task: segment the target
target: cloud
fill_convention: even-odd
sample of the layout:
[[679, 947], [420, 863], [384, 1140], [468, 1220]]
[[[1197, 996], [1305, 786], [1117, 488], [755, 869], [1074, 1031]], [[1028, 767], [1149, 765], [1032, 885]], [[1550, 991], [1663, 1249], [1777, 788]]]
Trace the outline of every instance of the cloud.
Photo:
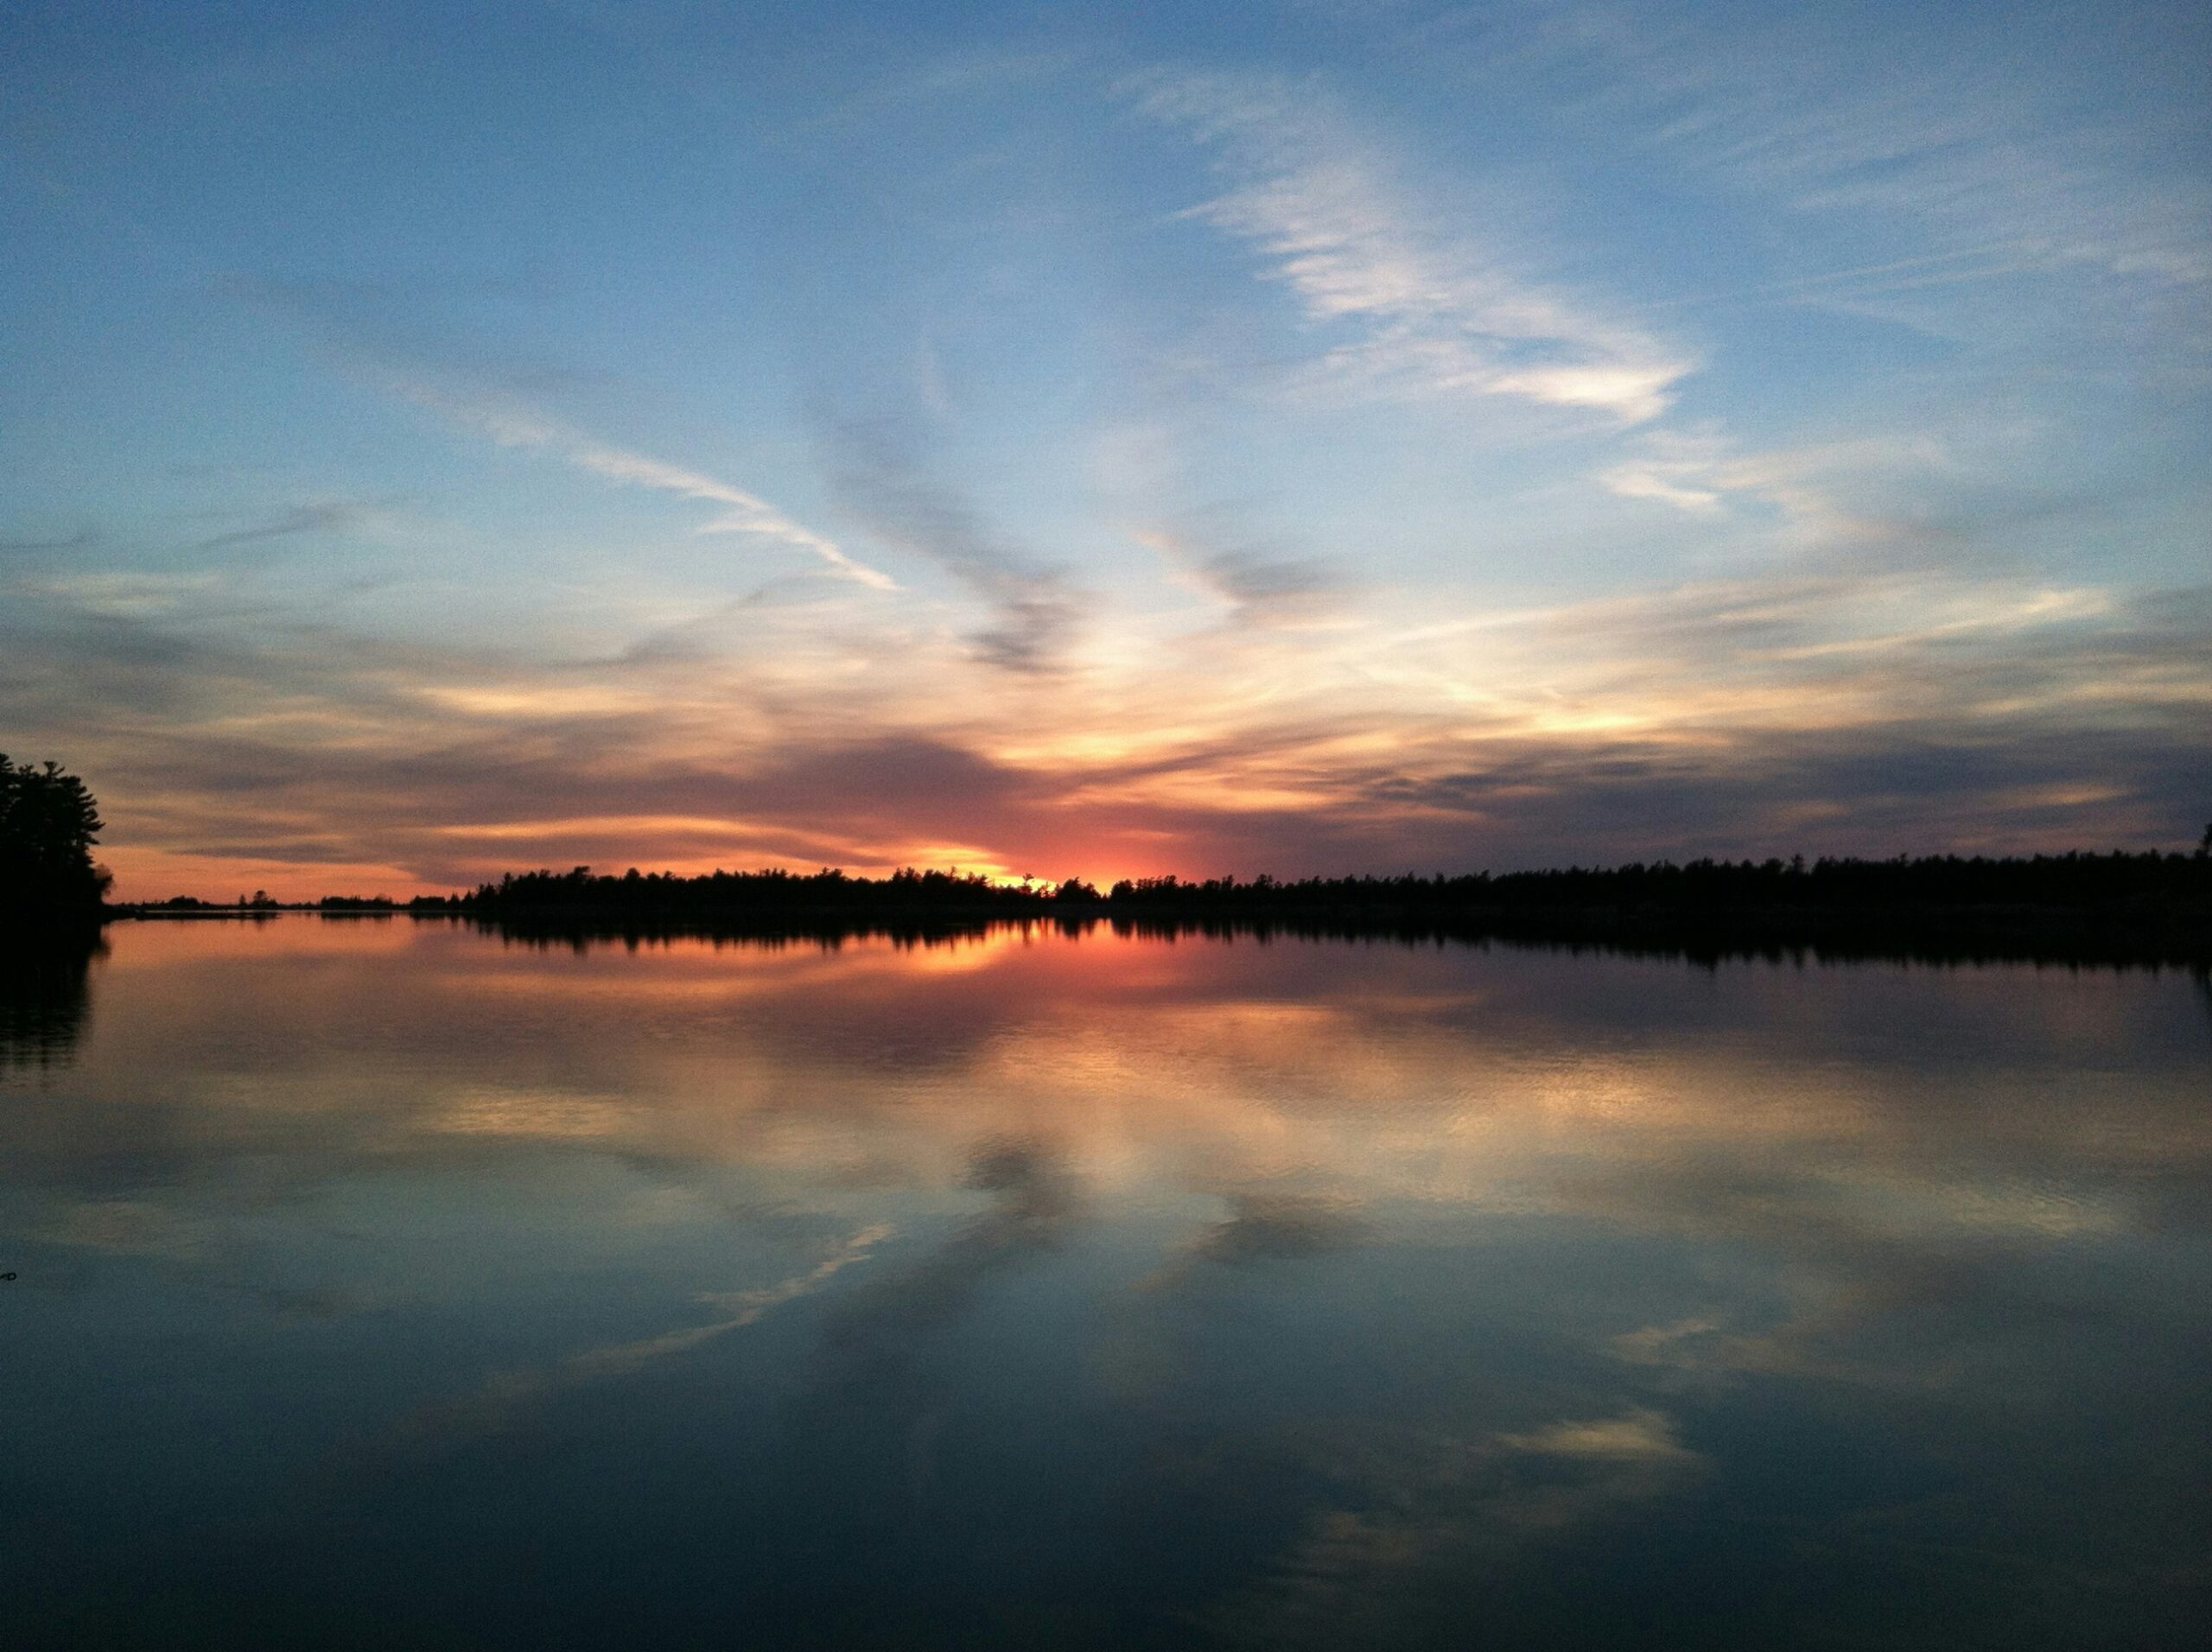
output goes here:
[[[1036, 670], [1020, 706], [995, 689], [1005, 668], [892, 612], [849, 617], [829, 637], [799, 608], [751, 607], [721, 620], [717, 648], [568, 658], [359, 637], [297, 623], [214, 627], [163, 588], [29, 582], [15, 587], [0, 669], [17, 740], [92, 777], [113, 825], [104, 845], [135, 895], [199, 892], [202, 877], [317, 893], [362, 877], [389, 888], [448, 887], [524, 865], [843, 865], [860, 871], [916, 861], [1057, 875], [1496, 868], [1571, 859], [2192, 842], [2201, 822], [2205, 708], [2212, 702], [2212, 591], [2126, 594], [1993, 570], [1770, 573], [1518, 610], [1445, 612], [1374, 600], [1324, 626], [1178, 628], [1073, 676]], [[1301, 577], [1228, 560], [1210, 571], [1263, 614]]]
[[99, 543], [99, 536], [88, 529], [60, 537], [19, 538], [0, 539], [0, 556], [21, 556], [28, 557], [88, 550]]
[[1695, 516], [1715, 516], [1722, 507], [1723, 493], [1715, 476], [1719, 446], [1714, 439], [1687, 437], [1673, 432], [1653, 432], [1646, 437], [1641, 455], [1610, 467], [1597, 475], [1602, 487], [1621, 498], [1659, 502]]
[[342, 531], [362, 522], [368, 513], [362, 505], [345, 500], [324, 500], [296, 505], [269, 519], [195, 541], [189, 548], [195, 552], [224, 550], [310, 534]]
[[500, 360], [472, 336], [448, 333], [404, 314], [391, 289], [363, 282], [234, 277], [220, 284], [226, 295], [281, 315], [304, 330], [317, 350], [334, 369], [440, 416], [450, 424], [507, 448], [543, 450], [588, 474], [721, 507], [697, 532], [751, 536], [805, 552], [842, 577], [878, 591], [899, 588], [888, 575], [851, 558], [836, 543], [798, 522], [763, 497], [726, 480], [603, 440], [549, 412], [539, 401], [547, 388], [569, 389], [589, 378], [534, 361]]
[[1163, 556], [1184, 581], [1234, 609], [1233, 623], [1241, 626], [1289, 626], [1325, 621], [1334, 617], [1349, 589], [1340, 572], [1320, 558], [1285, 555], [1265, 541], [1219, 546], [1210, 543], [1204, 523], [1189, 527], [1138, 529], [1131, 537]]
[[1414, 207], [1371, 149], [1353, 138], [1316, 86], [1264, 78], [1157, 71], [1131, 78], [1122, 89], [1141, 111], [1214, 148], [1233, 187], [1188, 213], [1252, 245], [1268, 260], [1268, 273], [1295, 293], [1310, 322], [1345, 341], [1325, 346], [1318, 365], [1324, 379], [1357, 392], [1385, 397], [1473, 396], [1516, 399], [1634, 425], [1662, 414], [1694, 361], [1660, 345], [1630, 322], [1610, 317], [1521, 272], [1495, 238], [1443, 227], [1439, 216]]
[[912, 109], [953, 102], [973, 105], [1029, 89], [1056, 76], [1080, 60], [1077, 53], [1061, 48], [1040, 49], [1008, 42], [969, 47], [918, 61], [901, 53], [897, 67], [791, 124], [790, 135], [813, 142], [824, 133], [878, 123]]
[[175, 609], [194, 595], [219, 588], [222, 576], [209, 571], [178, 572], [117, 570], [61, 574], [14, 582], [12, 588], [19, 594], [59, 598], [79, 613], [118, 616], [151, 615]]
[[724, 480], [590, 437], [512, 397], [441, 384], [425, 377], [388, 371], [383, 381], [397, 393], [505, 447], [547, 449], [580, 470], [621, 483], [663, 492], [726, 507], [696, 531], [755, 536], [809, 552], [837, 574], [873, 589], [887, 592], [899, 588], [890, 575], [855, 560], [834, 542], [795, 522], [764, 499]]
[[[2036, 272], [2109, 280], [2141, 289], [2187, 291], [2212, 279], [2212, 187], [2174, 156], [2190, 139], [2139, 84], [2115, 85], [2106, 66], [2087, 60], [2056, 98], [2039, 77], [2021, 73], [2023, 54], [2063, 48], [2073, 22], [2029, 17], [1974, 51], [1950, 35], [1962, 21], [1931, 12], [1871, 34], [1841, 15], [1770, 14], [1749, 29], [1730, 21], [1726, 36], [1617, 7], [1580, 6], [1546, 16], [1526, 43], [1541, 60], [1593, 70], [1604, 79], [1599, 104], [1642, 124], [1650, 152], [1793, 213], [1885, 228], [1897, 251], [1776, 285], [1784, 301], [1842, 308], [1931, 297], [1967, 284], [1986, 289], [1943, 311], [1943, 325], [1973, 333], [2023, 318], [1988, 301], [1989, 285]], [[2085, 308], [2062, 302], [2033, 308], [2063, 327], [2079, 325]], [[2203, 342], [2201, 309], [2167, 313]], [[2127, 307], [2134, 326], [2153, 318], [2137, 306]]]
[[1017, 673], [1040, 674], [1055, 670], [1082, 615], [1083, 597], [1060, 570], [1045, 566], [1005, 543], [973, 503], [949, 484], [925, 473], [918, 459], [919, 434], [912, 422], [887, 415], [868, 418], [823, 419], [819, 429], [830, 460], [831, 484], [841, 501], [883, 537], [928, 558], [995, 607], [997, 620], [971, 639], [976, 658], [986, 664]]
[[1598, 473], [1599, 484], [1618, 497], [1654, 501], [1705, 520], [1743, 512], [1746, 505], [1774, 524], [1767, 550], [1868, 569], [1877, 555], [1926, 565], [1971, 549], [1971, 537], [1942, 526], [1945, 502], [1972, 482], [1948, 442], [1931, 433], [1867, 435], [1746, 452], [1708, 429], [1693, 432], [1653, 430], [1642, 436], [1637, 454]]

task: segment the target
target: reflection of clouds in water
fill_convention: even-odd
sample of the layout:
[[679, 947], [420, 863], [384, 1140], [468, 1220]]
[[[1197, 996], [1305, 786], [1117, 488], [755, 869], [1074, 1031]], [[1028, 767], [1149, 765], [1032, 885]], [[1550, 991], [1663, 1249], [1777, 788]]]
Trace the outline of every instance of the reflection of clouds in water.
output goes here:
[[1661, 1463], [1695, 1461], [1697, 1455], [1681, 1446], [1673, 1422], [1657, 1412], [1637, 1408], [1617, 1417], [1590, 1420], [1558, 1422], [1528, 1433], [1500, 1434], [1497, 1442], [1511, 1450], [1541, 1456], [1586, 1460]]
[[[1433, 1604], [1524, 1592], [1554, 1565], [1708, 1530], [1702, 1448], [1719, 1452], [1714, 1495], [1764, 1451], [1820, 1450], [1834, 1411], [1942, 1407], [1965, 1460], [2002, 1482], [2010, 1415], [2054, 1416], [2081, 1389], [2082, 1325], [2155, 1331], [2173, 1284], [2126, 1260], [2158, 1228], [2198, 1234], [2212, 1133], [2201, 1111], [2202, 1021], [2186, 982], [2031, 972], [1732, 968], [1467, 950], [1038, 940], [944, 954], [666, 946], [632, 956], [531, 951], [446, 927], [352, 932], [286, 919], [262, 933], [128, 931], [103, 975], [100, 1024], [47, 1096], [8, 1094], [0, 1108], [0, 1225], [51, 1246], [36, 1277], [92, 1290], [139, 1280], [276, 1294], [275, 1280], [381, 1284], [386, 1319], [345, 1333], [407, 1362], [416, 1340], [474, 1324], [504, 1349], [435, 1380], [450, 1398], [391, 1425], [420, 1371], [372, 1371], [391, 1408], [361, 1423], [347, 1471], [524, 1473], [515, 1446], [620, 1414], [653, 1451], [691, 1426], [702, 1395], [744, 1411], [700, 1449], [781, 1488], [773, 1519], [798, 1552], [903, 1557], [920, 1573], [985, 1538], [1039, 1559], [1051, 1531], [1081, 1529], [1102, 1577], [1169, 1528], [1196, 1608], [1229, 1638], [1274, 1646], [1459, 1642]], [[776, 1284], [671, 1300], [760, 1245], [799, 1259]], [[814, 1292], [818, 1306], [706, 1358], [708, 1345]], [[1832, 1536], [1865, 1500], [1850, 1488], [1816, 1514]], [[2136, 1431], [2147, 1457], [2174, 1433], [2154, 1403]], [[2094, 1495], [2114, 1447], [2068, 1469]], [[232, 1316], [274, 1344], [302, 1330]], [[799, 1236], [844, 1235], [825, 1251], [783, 1249]], [[2017, 1546], [2047, 1555], [2047, 1518]]]
[[[264, 1211], [254, 1190], [240, 1189], [238, 1205], [208, 1210], [147, 1198], [100, 1198], [61, 1201], [22, 1221], [19, 1230], [39, 1245], [152, 1271], [172, 1283], [243, 1295], [274, 1315], [292, 1319], [327, 1320], [364, 1312], [379, 1305], [383, 1294], [372, 1289], [324, 1282], [295, 1283], [284, 1276], [293, 1270], [281, 1248], [270, 1242], [257, 1224]], [[85, 1281], [67, 1269], [47, 1280], [67, 1288], [85, 1288]]]
[[464, 1135], [510, 1136], [543, 1140], [613, 1137], [623, 1131], [629, 1109], [620, 1096], [587, 1097], [478, 1086], [459, 1091], [440, 1115], [425, 1120], [428, 1128]]
[[1292, 1261], [1328, 1255], [1366, 1242], [1373, 1233], [1351, 1201], [1337, 1198], [1259, 1191], [1230, 1192], [1232, 1216], [1206, 1228], [1135, 1283], [1138, 1290], [1166, 1290], [1183, 1284], [1204, 1264], [1234, 1268], [1274, 1261]]
[[939, 1330], [968, 1309], [985, 1280], [1035, 1254], [1055, 1249], [1080, 1210], [1077, 1186], [1063, 1166], [1036, 1145], [1000, 1141], [982, 1146], [973, 1157], [969, 1184], [989, 1196], [988, 1207], [961, 1224], [937, 1252], [881, 1274], [841, 1300], [829, 1317], [817, 1358], [814, 1393], [825, 1398], [897, 1395], [911, 1385], [917, 1353]]
[[[1674, 1381], [1728, 1382], [1753, 1377], [1811, 1379], [1893, 1390], [1958, 1388], [2056, 1327], [2122, 1317], [2136, 1306], [2113, 1299], [2075, 1299], [2061, 1278], [2046, 1283], [2038, 1262], [2145, 1229], [2153, 1220], [2131, 1206], [2119, 1166], [2051, 1160], [2044, 1185], [1990, 1165], [1944, 1162], [1945, 1175], [1871, 1151], [1842, 1163], [1834, 1147], [1729, 1153], [1707, 1143], [1679, 1160], [1631, 1160], [1564, 1185], [1565, 1207], [1623, 1229], [1707, 1250], [1724, 1247], [1756, 1258], [1768, 1282], [1747, 1299], [1614, 1332], [1599, 1339], [1613, 1358], [1670, 1373]], [[2079, 1189], [2093, 1177], [2114, 1185], [2095, 1193]], [[2062, 1331], [2045, 1351], [2064, 1348], [2072, 1333]], [[2006, 1379], [2017, 1387], [2032, 1380], [2021, 1369]]]
[[1470, 1644], [1475, 1638], [1465, 1614], [1486, 1591], [1525, 1571], [1535, 1552], [1646, 1509], [1693, 1484], [1711, 1468], [1707, 1457], [1681, 1445], [1671, 1418], [1635, 1407], [1616, 1416], [1565, 1420], [1522, 1431], [1467, 1437], [1427, 1427], [1347, 1426], [1332, 1438], [1315, 1439], [1313, 1467], [1334, 1483], [1334, 1494], [1307, 1517], [1300, 1535], [1254, 1583], [1216, 1604], [1208, 1623], [1228, 1643], [1275, 1648]]
[[2113, 1205], [2076, 1190], [2016, 1176], [1993, 1176], [1973, 1182], [1897, 1172], [1873, 1176], [1845, 1168], [1823, 1176], [1827, 1189], [1806, 1188], [1808, 1204], [1824, 1190], [1867, 1229], [1904, 1238], [1923, 1234], [2059, 1238], [2114, 1231], [2123, 1225], [2123, 1213]]
[[1695, 1365], [1700, 1354], [1722, 1331], [1724, 1320], [1716, 1314], [1700, 1314], [1660, 1325], [1649, 1325], [1611, 1337], [1607, 1347], [1620, 1358], [1637, 1363]]
[[[1234, 1189], [1230, 1213], [1162, 1258], [1148, 1288], [1451, 1224], [1557, 1216], [1677, 1242], [1744, 1247], [1789, 1268], [1788, 1293], [1832, 1343], [1894, 1306], [1967, 1299], [1989, 1277], [1974, 1254], [2120, 1236], [2159, 1221], [2196, 1226], [2212, 1134], [2150, 1026], [2177, 983], [2113, 975], [2059, 980], [2029, 970], [1779, 969], [1745, 965], [1712, 975], [1664, 963], [1494, 951], [1036, 939], [934, 955], [861, 944], [835, 954], [677, 944], [638, 956], [533, 952], [441, 926], [362, 931], [285, 920], [260, 933], [139, 924], [117, 939], [92, 1068], [64, 1076], [72, 1104], [0, 1115], [10, 1184], [33, 1202], [175, 1205], [173, 1241], [206, 1246], [210, 1221], [238, 1218], [241, 1167], [260, 1164], [290, 1189], [369, 1173], [479, 1178], [522, 1149], [624, 1165], [655, 1179], [742, 1180], [750, 1202], [870, 1220], [900, 1190], [946, 1190], [966, 1174], [995, 1200], [869, 1332], [853, 1328], [851, 1358], [1026, 1241], [1047, 1243], [1078, 1180], [1106, 1200], [1160, 1190]], [[2073, 1072], [2132, 1051], [2125, 1105], [2081, 1106]], [[1801, 1330], [1793, 1357], [1739, 1341], [1732, 1358], [1796, 1370], [1817, 1338]], [[1965, 1037], [1979, 1070], [1935, 1082], [1923, 1058], [1956, 1063]], [[1020, 1142], [964, 1170], [969, 1142]]]
[[733, 1292], [702, 1293], [701, 1302], [726, 1310], [728, 1317], [640, 1340], [586, 1351], [569, 1357], [560, 1369], [581, 1377], [625, 1375], [668, 1354], [683, 1351], [728, 1331], [751, 1325], [769, 1310], [814, 1292], [836, 1273], [867, 1256], [869, 1251], [893, 1234], [890, 1225], [880, 1223], [861, 1229], [845, 1242], [842, 1248], [809, 1271], [768, 1287]]
[[[2011, 1361], [2006, 1392], [2044, 1402], [2064, 1394], [2064, 1325], [2141, 1315], [2153, 1286], [2124, 1271], [2110, 1305], [2063, 1300], [2039, 1260], [2168, 1228], [2200, 1232], [2212, 1135], [2195, 1097], [2203, 1039], [2194, 988], [2182, 980], [1994, 970], [1724, 969], [1491, 950], [1038, 939], [938, 956], [861, 944], [837, 954], [675, 944], [632, 956], [531, 951], [444, 927], [358, 932], [287, 919], [257, 933], [136, 926], [104, 970], [99, 1033], [50, 1086], [64, 1104], [0, 1108], [0, 1199], [15, 1231], [267, 1297], [288, 1277], [333, 1303], [361, 1281], [417, 1304], [417, 1274], [376, 1268], [423, 1242], [376, 1223], [425, 1190], [496, 1188], [500, 1222], [579, 1255], [685, 1243], [702, 1223], [829, 1220], [849, 1234], [895, 1215], [910, 1237], [965, 1185], [971, 1214], [836, 1289], [789, 1401], [798, 1433], [868, 1486], [906, 1465], [901, 1521], [968, 1469], [975, 1339], [1020, 1331], [993, 1314], [1014, 1293], [1083, 1291], [1121, 1232], [1148, 1249], [1084, 1314], [1084, 1375], [1111, 1405], [1169, 1411], [1224, 1369], [1294, 1388], [1281, 1346], [1255, 1342], [1272, 1301], [1325, 1325], [1370, 1289], [1449, 1292], [1503, 1334], [1497, 1360], [1522, 1359], [1521, 1330], [1556, 1342], [1545, 1359], [1608, 1357], [1542, 1415], [1439, 1405], [1391, 1461], [1482, 1440], [1454, 1479], [1406, 1466], [1330, 1471], [1308, 1540], [1314, 1555], [1466, 1550], [1471, 1508], [1516, 1528], [1676, 1473], [1626, 1425], [1574, 1438], [1556, 1430], [1750, 1384], [1846, 1380], [1866, 1392], [1973, 1395], [1973, 1379]], [[501, 1426], [519, 1404], [682, 1357], [788, 1298], [711, 1297], [702, 1320], [505, 1376], [410, 1424], [417, 1432]], [[1587, 1274], [1589, 1250], [1513, 1250], [1534, 1223], [1643, 1256], [1716, 1266], [1670, 1285]], [[452, 1281], [497, 1289], [510, 1257], [460, 1229]], [[1397, 1357], [1381, 1343], [1345, 1355], [1352, 1368]], [[1404, 1334], [1393, 1306], [1361, 1334]], [[770, 1293], [825, 1284], [801, 1271]]]
[[581, 1350], [550, 1366], [494, 1373], [471, 1394], [416, 1411], [397, 1426], [402, 1438], [419, 1440], [493, 1432], [505, 1426], [515, 1408], [581, 1384], [631, 1376], [658, 1361], [688, 1351], [754, 1322], [772, 1309], [816, 1292], [842, 1270], [865, 1259], [893, 1232], [887, 1224], [874, 1224], [851, 1235], [813, 1268], [767, 1287], [699, 1295], [701, 1303], [722, 1310], [722, 1317], [651, 1337]]
[[[1964, 1268], [1946, 1268], [1906, 1255], [1892, 1277], [1873, 1263], [1856, 1269], [1841, 1257], [1828, 1257], [1805, 1266], [1784, 1282], [1785, 1306], [1779, 1318], [1764, 1326], [1730, 1322], [1751, 1317], [1716, 1311], [1626, 1331], [1604, 1339], [1604, 1350], [1625, 1363], [1661, 1372], [1673, 1387], [1726, 1385], [1752, 1378], [1786, 1378], [1847, 1383], [1864, 1389], [1939, 1390], [1960, 1385], [1967, 1344], [1986, 1334], [1974, 1322], [1974, 1310], [1991, 1305], [1992, 1270]], [[1885, 1340], [1885, 1320], [1939, 1308], [1966, 1321], [1948, 1346], [1922, 1337], [1892, 1343]]]
[[1035, 1143], [999, 1140], [984, 1142], [971, 1156], [968, 1185], [988, 1196], [987, 1208], [962, 1223], [937, 1250], [902, 1267], [881, 1272], [831, 1306], [797, 1403], [798, 1428], [823, 1464], [849, 1488], [874, 1484], [885, 1464], [904, 1464], [904, 1497], [898, 1509], [879, 1504], [869, 1520], [915, 1518], [937, 1475], [952, 1390], [950, 1375], [933, 1367], [930, 1356], [972, 1309], [988, 1282], [1058, 1249], [1083, 1209], [1078, 1185], [1064, 1165]]
[[123, 1256], [159, 1257], [177, 1261], [193, 1261], [208, 1254], [217, 1241], [207, 1223], [149, 1200], [118, 1199], [92, 1199], [63, 1206], [37, 1236], [52, 1244]]

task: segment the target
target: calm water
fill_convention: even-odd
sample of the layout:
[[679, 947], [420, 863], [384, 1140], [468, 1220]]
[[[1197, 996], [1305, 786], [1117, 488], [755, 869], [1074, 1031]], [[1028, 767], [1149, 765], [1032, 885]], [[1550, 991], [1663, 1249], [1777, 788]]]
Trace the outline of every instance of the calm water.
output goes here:
[[0, 1639], [18, 1645], [709, 1646], [2183, 1646], [2208, 1606], [2212, 1426], [2212, 1001], [2186, 974], [1663, 962], [1498, 949], [1000, 935], [942, 946], [531, 948], [435, 924], [292, 919], [118, 925], [85, 988], [18, 982], [0, 1037]]

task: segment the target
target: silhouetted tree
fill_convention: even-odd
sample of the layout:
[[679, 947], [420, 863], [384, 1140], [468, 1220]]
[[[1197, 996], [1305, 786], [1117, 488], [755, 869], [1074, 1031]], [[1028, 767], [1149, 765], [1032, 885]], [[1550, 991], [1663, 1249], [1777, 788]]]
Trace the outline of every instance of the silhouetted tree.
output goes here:
[[92, 862], [91, 850], [103, 825], [94, 800], [82, 781], [50, 760], [38, 766], [19, 766], [0, 753], [0, 908], [23, 914], [83, 915], [96, 913], [111, 880], [108, 874]]

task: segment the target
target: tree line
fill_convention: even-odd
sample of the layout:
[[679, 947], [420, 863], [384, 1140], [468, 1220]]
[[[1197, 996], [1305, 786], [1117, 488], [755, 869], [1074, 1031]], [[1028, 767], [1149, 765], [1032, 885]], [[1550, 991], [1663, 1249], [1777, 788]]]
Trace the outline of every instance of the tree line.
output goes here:
[[2198, 910], [2212, 894], [2212, 829], [2196, 853], [2113, 851], [1999, 858], [1971, 856], [1665, 861], [1522, 872], [1278, 880], [1268, 875], [1188, 880], [1172, 875], [1118, 881], [1103, 893], [1084, 880], [1009, 885], [973, 874], [906, 868], [876, 880], [828, 867], [808, 874], [776, 868], [686, 876], [671, 873], [594, 874], [588, 867], [511, 874], [468, 894], [415, 905], [484, 913], [594, 911], [629, 915], [842, 914], [922, 912], [1041, 918], [1089, 912], [1137, 916], [1323, 919], [1363, 914], [1432, 919], [1544, 912], [1677, 914], [1779, 912], [1937, 912], [1965, 909], [2075, 912]]
[[874, 931], [907, 940], [1006, 922], [1050, 924], [1074, 934], [1102, 922], [1121, 933], [1438, 940], [1488, 938], [1572, 945], [1630, 946], [1701, 958], [1812, 947], [1826, 956], [2029, 957], [2088, 963], [2212, 963], [2212, 831], [2196, 854], [2112, 852], [2015, 857], [1955, 856], [1671, 861], [1499, 874], [1188, 880], [1171, 875], [1118, 881], [1103, 893], [1083, 880], [1011, 886], [973, 874], [903, 869], [880, 880], [824, 870], [595, 874], [588, 867], [508, 874], [464, 896], [417, 899], [410, 910], [468, 917], [507, 936], [576, 945], [620, 937], [633, 944], [667, 933], [838, 937]]
[[862, 918], [942, 916], [963, 919], [1037, 917], [1061, 899], [1074, 900], [1090, 886], [1071, 880], [1058, 886], [1004, 885], [976, 874], [904, 868], [880, 880], [855, 876], [833, 867], [804, 874], [779, 868], [715, 872], [688, 877], [671, 873], [596, 874], [581, 865], [566, 873], [542, 870], [507, 875], [440, 904], [447, 910], [498, 915], [540, 912], [737, 918]]

